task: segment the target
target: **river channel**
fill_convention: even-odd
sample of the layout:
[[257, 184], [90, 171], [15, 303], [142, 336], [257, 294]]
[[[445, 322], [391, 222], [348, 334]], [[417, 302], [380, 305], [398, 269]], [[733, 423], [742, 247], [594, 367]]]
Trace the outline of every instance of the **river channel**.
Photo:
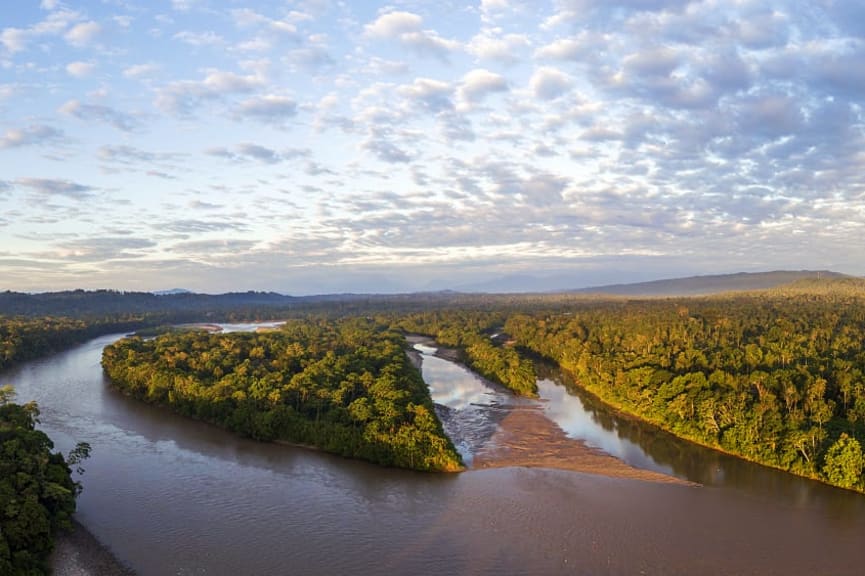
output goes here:
[[[108, 387], [99, 363], [102, 348], [120, 336], [103, 336], [63, 353], [22, 365], [0, 375], [0, 383], [13, 383], [19, 401], [37, 400], [41, 409], [41, 426], [65, 452], [79, 440], [92, 444], [92, 457], [87, 462], [77, 518], [122, 561], [142, 575], [325, 574], [862, 574], [865, 570], [865, 497], [734, 459], [677, 440], [634, 421], [618, 417], [587, 397], [571, 395], [561, 374], [549, 373], [541, 381], [542, 408], [565, 432], [630, 463], [704, 484], [699, 488], [536, 468], [475, 469], [459, 474], [427, 474], [388, 469], [299, 448], [256, 443], [127, 398]], [[437, 401], [481, 423], [480, 427], [467, 424], [459, 448], [468, 458], [496, 426], [494, 413], [509, 401], [463, 368], [426, 352], [422, 369]]]

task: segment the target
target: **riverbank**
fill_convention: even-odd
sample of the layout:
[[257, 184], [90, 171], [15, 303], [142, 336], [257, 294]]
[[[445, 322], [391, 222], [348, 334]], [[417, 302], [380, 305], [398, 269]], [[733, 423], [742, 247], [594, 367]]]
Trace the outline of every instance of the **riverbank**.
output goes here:
[[698, 484], [657, 472], [634, 467], [600, 450], [588, 446], [583, 441], [570, 438], [553, 422], [544, 415], [539, 406], [513, 407], [499, 423], [499, 428], [486, 444], [474, 456], [473, 467], [478, 469], [516, 466], [558, 469], [618, 478], [626, 478], [646, 481], [694, 486]]
[[[697, 486], [698, 484], [658, 472], [634, 467], [603, 451], [589, 446], [581, 440], [568, 437], [560, 427], [545, 415], [541, 404], [535, 400], [518, 397], [504, 387], [473, 372], [488, 387], [512, 398], [513, 402], [500, 405], [496, 408], [500, 415], [495, 417], [496, 425], [495, 431], [473, 455], [470, 469], [517, 467], [527, 467], [557, 469], [618, 478], [626, 478], [652, 482]], [[435, 356], [471, 370], [461, 361], [459, 351], [438, 346], [430, 337], [409, 334], [406, 338], [411, 345], [420, 344], [436, 347]], [[422, 372], [423, 354], [411, 347], [407, 353], [413, 365]], [[442, 412], [439, 416], [447, 420], [449, 412]]]
[[50, 564], [53, 576], [134, 576], [135, 572], [125, 566], [79, 522], [73, 520], [73, 527], [71, 531], [59, 533], [56, 538], [54, 550], [50, 558]]

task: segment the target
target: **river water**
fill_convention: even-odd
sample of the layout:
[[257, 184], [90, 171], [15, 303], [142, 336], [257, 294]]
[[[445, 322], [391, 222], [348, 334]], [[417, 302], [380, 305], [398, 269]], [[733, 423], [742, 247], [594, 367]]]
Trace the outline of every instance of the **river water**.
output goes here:
[[[18, 401], [36, 400], [41, 408], [41, 426], [65, 452], [77, 441], [90, 441], [94, 454], [85, 464], [84, 491], [79, 500], [78, 519], [120, 558], [142, 575], [325, 574], [862, 574], [865, 569], [865, 497], [743, 462], [678, 441], [658, 431], [614, 416], [587, 398], [565, 396], [560, 375], [547, 376], [540, 387], [550, 416], [567, 432], [639, 466], [651, 467], [706, 484], [699, 488], [600, 477], [564, 471], [514, 468], [478, 470], [455, 474], [427, 474], [382, 468], [304, 449], [256, 443], [124, 397], [107, 386], [99, 364], [101, 349], [117, 336], [104, 336], [64, 353], [23, 365], [0, 376], [0, 381], [15, 385]], [[451, 410], [487, 410], [474, 416], [485, 422], [461, 448], [467, 455], [495, 424], [496, 404], [511, 401], [474, 387], [483, 385], [472, 374], [446, 360], [425, 358], [423, 373], [438, 400], [452, 387]]]

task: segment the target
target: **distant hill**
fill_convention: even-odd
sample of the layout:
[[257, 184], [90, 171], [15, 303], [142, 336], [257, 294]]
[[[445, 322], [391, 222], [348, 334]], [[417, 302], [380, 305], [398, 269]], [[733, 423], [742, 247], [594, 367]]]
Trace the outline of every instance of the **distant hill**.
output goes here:
[[816, 282], [822, 280], [850, 278], [850, 276], [830, 271], [779, 271], [697, 276], [653, 281], [629, 284], [618, 284], [590, 287], [569, 291], [573, 293], [584, 293], [633, 296], [688, 296], [705, 295], [725, 292], [759, 290], [775, 288], [788, 284], [805, 281]]

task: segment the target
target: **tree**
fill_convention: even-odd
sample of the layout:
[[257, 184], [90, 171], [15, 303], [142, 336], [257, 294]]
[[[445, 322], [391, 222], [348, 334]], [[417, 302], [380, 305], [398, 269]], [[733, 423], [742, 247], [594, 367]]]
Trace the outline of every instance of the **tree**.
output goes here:
[[[53, 547], [53, 536], [58, 529], [71, 527], [70, 520], [75, 508], [75, 499], [80, 490], [80, 484], [72, 480], [70, 467], [61, 453], [52, 453], [53, 443], [44, 432], [34, 429], [38, 419], [38, 409], [35, 403], [20, 405], [12, 403], [13, 393], [11, 387], [0, 387], [0, 574], [17, 575], [48, 574], [46, 561]], [[70, 453], [70, 461], [77, 465], [89, 455], [89, 446], [83, 443]]]
[[827, 451], [823, 468], [823, 472], [827, 480], [836, 485], [846, 488], [854, 488], [859, 484], [865, 465], [865, 460], [860, 443], [854, 438], [843, 432], [836, 442]]

